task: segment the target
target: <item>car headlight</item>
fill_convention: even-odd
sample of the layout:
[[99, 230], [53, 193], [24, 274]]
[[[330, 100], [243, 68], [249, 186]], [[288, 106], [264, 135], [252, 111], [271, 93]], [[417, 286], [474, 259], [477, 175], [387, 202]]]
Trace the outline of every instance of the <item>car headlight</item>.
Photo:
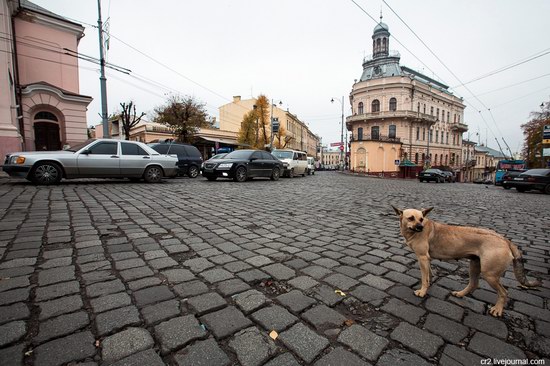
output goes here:
[[286, 168], [290, 165], [289, 164], [285, 162], [283, 162], [283, 167]]
[[218, 166], [218, 168], [224, 169], [228, 169], [232, 167], [233, 163], [220, 163]]
[[18, 155], [10, 157], [10, 164], [24, 164], [26, 159], [24, 156], [16, 156]]

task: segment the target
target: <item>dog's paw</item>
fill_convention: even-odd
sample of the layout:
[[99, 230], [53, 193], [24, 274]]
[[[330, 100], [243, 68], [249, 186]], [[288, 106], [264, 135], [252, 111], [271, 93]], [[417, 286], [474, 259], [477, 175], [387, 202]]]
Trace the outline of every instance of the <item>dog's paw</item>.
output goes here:
[[415, 290], [414, 293], [417, 297], [425, 297], [427, 290], [421, 289], [417, 290]]
[[497, 317], [501, 317], [503, 312], [503, 308], [499, 306], [495, 305], [496, 306], [492, 306], [489, 310], [489, 312], [492, 316]]
[[452, 294], [452, 295], [459, 298], [461, 298], [465, 295], [460, 291], [454, 291], [450, 293]]

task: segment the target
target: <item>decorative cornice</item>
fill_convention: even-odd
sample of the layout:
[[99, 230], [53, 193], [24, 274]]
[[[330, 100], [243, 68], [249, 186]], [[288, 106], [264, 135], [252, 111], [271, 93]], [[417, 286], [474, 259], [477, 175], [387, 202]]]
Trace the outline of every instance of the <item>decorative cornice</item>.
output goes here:
[[21, 90], [22, 95], [29, 95], [35, 93], [45, 92], [50, 93], [55, 95], [59, 98], [66, 101], [81, 103], [87, 105], [94, 99], [88, 96], [81, 95], [75, 94], [69, 94], [58, 88], [48, 84], [38, 83], [40, 84], [31, 84], [24, 86]]
[[16, 15], [22, 20], [54, 28], [66, 32], [70, 33], [76, 36], [78, 41], [84, 36], [84, 29], [85, 29], [82, 25], [65, 20], [61, 18], [58, 18], [43, 14], [31, 9], [25, 8], [21, 8], [20, 12]]

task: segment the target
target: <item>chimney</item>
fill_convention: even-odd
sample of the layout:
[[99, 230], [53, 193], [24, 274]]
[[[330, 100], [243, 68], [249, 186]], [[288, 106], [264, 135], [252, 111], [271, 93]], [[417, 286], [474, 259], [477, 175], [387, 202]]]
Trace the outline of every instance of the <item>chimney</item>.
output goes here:
[[241, 96], [233, 96], [233, 102], [236, 103], [240, 102], [241, 100]]

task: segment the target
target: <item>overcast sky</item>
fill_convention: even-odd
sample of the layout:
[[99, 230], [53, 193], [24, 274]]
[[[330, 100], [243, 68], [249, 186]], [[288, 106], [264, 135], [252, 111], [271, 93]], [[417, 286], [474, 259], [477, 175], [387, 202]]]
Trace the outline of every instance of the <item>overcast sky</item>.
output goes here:
[[[109, 114], [114, 113], [121, 102], [134, 100], [139, 111], [150, 112], [165, 101], [167, 93], [190, 95], [207, 104], [207, 112], [218, 118], [218, 107], [231, 101], [234, 94], [247, 98], [261, 93], [278, 101], [308, 124], [312, 131], [320, 135], [324, 144], [340, 141], [341, 104], [330, 100], [345, 98], [345, 116], [350, 115], [349, 96], [353, 82], [361, 77], [363, 57], [371, 53], [372, 33], [376, 23], [355, 4], [347, 0], [162, 0], [153, 2], [141, 0], [102, 0], [103, 20], [110, 18], [111, 41], [107, 62], [133, 70], [130, 76], [108, 69], [107, 73]], [[467, 85], [468, 90], [459, 84], [550, 51], [550, 0], [519, 1], [501, 0], [386, 0], [398, 17], [381, 1], [354, 0], [378, 22], [381, 8], [391, 33], [390, 48], [401, 53], [401, 65], [415, 69], [452, 87], [452, 91], [466, 100], [465, 122], [469, 125], [470, 140], [488, 141], [489, 146], [498, 149], [494, 139], [504, 137], [513, 151], [519, 150], [523, 140], [520, 125], [528, 120], [531, 111], [540, 111], [539, 104], [550, 99], [550, 53]], [[79, 44], [79, 53], [98, 57], [98, 30], [89, 25], [97, 25], [97, 0], [33, 0], [36, 4], [84, 25], [86, 34]], [[88, 112], [88, 125], [100, 123], [99, 67], [86, 61], [80, 61], [80, 93], [94, 97]], [[399, 16], [446, 65], [442, 65], [401, 21]]]

